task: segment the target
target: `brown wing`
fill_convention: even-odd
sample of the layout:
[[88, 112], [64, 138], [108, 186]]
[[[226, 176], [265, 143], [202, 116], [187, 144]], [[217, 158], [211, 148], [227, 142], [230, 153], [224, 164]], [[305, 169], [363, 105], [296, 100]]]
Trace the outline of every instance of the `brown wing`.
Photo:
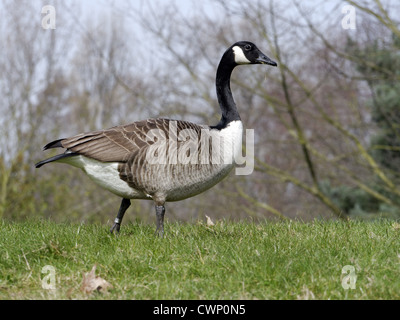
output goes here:
[[[83, 155], [102, 162], [125, 162], [135, 153], [146, 148], [152, 143], [147, 135], [149, 130], [156, 129], [163, 130], [167, 139], [169, 136], [169, 124], [171, 120], [167, 119], [148, 119], [121, 126], [117, 126], [109, 129], [80, 134], [72, 137], [56, 141], [58, 147], [60, 143], [61, 146], [75, 153]], [[185, 121], [177, 121], [177, 131], [187, 128], [193, 129], [198, 132], [204, 127]]]

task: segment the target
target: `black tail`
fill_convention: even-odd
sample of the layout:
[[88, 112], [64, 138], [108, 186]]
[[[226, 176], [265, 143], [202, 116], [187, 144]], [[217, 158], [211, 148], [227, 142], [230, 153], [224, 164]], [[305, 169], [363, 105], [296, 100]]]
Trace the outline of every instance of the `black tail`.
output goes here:
[[59, 139], [54, 141], [53, 141], [49, 143], [44, 146], [43, 150], [45, 150], [53, 148], [59, 148], [57, 147], [63, 148], [62, 144], [61, 143], [62, 140], [65, 140], [63, 139]]
[[[66, 153], [60, 154], [45, 160], [39, 162], [34, 165], [36, 166], [34, 167], [39, 168], [45, 164], [55, 161], [65, 158], [79, 155], [76, 153], [72, 153], [72, 152], [70, 153]], [[48, 147], [51, 148], [53, 147]]]

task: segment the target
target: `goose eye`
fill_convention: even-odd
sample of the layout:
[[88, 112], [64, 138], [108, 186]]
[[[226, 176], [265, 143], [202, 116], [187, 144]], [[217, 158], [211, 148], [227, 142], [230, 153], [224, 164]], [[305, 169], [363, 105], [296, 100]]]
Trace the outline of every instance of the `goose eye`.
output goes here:
[[252, 47], [250, 46], [252, 45], [246, 44], [244, 48], [245, 48], [246, 51], [250, 51]]

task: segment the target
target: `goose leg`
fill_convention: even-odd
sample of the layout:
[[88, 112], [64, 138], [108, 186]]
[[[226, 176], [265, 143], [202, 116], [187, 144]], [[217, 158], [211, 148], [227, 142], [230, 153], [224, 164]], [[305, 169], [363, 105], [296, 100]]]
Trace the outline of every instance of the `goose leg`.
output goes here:
[[164, 221], [165, 207], [162, 205], [156, 205], [155, 208], [156, 208], [157, 226], [155, 233], [155, 234], [159, 236], [161, 233], [161, 237], [163, 237], [164, 231]]
[[120, 229], [120, 227], [124, 214], [131, 204], [130, 199], [123, 198], [118, 212], [117, 216], [114, 221], [114, 223], [110, 230], [111, 234], [112, 233], [115, 231], [119, 233]]

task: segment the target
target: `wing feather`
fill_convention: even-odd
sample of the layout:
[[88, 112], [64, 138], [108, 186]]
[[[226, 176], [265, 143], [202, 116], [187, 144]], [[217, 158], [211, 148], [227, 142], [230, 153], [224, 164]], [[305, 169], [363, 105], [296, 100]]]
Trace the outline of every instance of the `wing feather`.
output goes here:
[[[83, 155], [102, 162], [126, 162], [135, 154], [144, 154], [145, 150], [154, 142], [148, 138], [148, 132], [153, 129], [162, 130], [167, 139], [169, 136], [169, 125], [171, 121], [177, 121], [177, 130], [190, 129], [194, 130], [199, 134], [201, 129], [206, 127], [185, 121], [165, 119], [160, 118], [158, 119], [150, 119], [136, 122], [126, 125], [118, 126], [108, 129], [79, 134], [69, 138], [57, 140], [55, 147], [60, 146], [76, 154]], [[47, 145], [51, 146], [52, 142]]]

